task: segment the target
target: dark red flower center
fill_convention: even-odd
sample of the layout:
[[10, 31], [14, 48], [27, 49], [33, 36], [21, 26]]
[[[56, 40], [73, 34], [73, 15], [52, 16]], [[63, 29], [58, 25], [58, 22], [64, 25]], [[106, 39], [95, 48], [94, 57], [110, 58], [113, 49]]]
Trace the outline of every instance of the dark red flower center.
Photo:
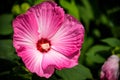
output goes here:
[[40, 38], [42, 39], [38, 40], [37, 44], [37, 48], [39, 51], [45, 53], [43, 52], [48, 52], [50, 50], [51, 46], [51, 44], [49, 40], [45, 38]]

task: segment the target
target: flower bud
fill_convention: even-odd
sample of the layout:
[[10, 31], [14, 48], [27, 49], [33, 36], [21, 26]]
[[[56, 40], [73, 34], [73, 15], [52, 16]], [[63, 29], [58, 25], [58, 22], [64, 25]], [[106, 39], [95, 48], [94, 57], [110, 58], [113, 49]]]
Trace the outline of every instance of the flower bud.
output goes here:
[[20, 14], [21, 12], [20, 7], [17, 3], [16, 5], [13, 5], [12, 9], [12, 13], [16, 15]]
[[107, 61], [103, 64], [102, 69], [100, 75], [101, 80], [118, 80], [119, 74], [119, 57], [115, 55], [113, 55], [109, 57]]
[[31, 6], [27, 3], [22, 3], [21, 6], [22, 13], [26, 12], [30, 7]]

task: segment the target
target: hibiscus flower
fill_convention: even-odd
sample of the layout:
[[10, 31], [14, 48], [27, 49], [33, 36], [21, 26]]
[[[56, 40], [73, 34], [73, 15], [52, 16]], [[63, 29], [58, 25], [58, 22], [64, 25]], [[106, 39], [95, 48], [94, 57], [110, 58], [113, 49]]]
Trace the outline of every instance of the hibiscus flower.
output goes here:
[[59, 6], [54, 2], [50, 1], [46, 1], [32, 7], [24, 14], [22, 14], [16, 17], [16, 18], [13, 22], [14, 33], [13, 38], [13, 44], [16, 50], [18, 56], [21, 57], [25, 65], [28, 69], [30, 71], [33, 73], [35, 73], [41, 77], [45, 77], [48, 78], [53, 74], [55, 69], [62, 70], [60, 69], [67, 68], [71, 68], [77, 65], [78, 64], [78, 60], [80, 53], [80, 49], [81, 49], [84, 38], [84, 28], [80, 22], [79, 22], [73, 17], [68, 14], [65, 14], [62, 8]]

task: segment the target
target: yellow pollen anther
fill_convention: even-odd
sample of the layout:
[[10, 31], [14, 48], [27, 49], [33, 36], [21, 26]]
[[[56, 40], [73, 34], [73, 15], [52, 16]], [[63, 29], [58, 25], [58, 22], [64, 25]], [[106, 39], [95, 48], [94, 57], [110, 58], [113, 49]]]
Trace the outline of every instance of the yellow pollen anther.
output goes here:
[[46, 50], [50, 49], [50, 47], [49, 43], [43, 43], [45, 44], [41, 44], [42, 49]]

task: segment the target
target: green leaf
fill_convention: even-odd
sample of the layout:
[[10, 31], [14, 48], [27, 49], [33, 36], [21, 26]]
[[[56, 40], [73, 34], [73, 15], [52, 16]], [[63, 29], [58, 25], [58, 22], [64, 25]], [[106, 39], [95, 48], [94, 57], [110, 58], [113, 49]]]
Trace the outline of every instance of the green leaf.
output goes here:
[[96, 52], [109, 50], [111, 48], [108, 46], [100, 45], [96, 45], [94, 46], [88, 50], [88, 52], [95, 53]]
[[102, 42], [106, 43], [112, 47], [120, 46], [120, 40], [116, 38], [105, 38], [107, 39], [103, 39]]
[[85, 38], [82, 48], [82, 52], [84, 52], [85, 53], [90, 47], [93, 43], [94, 42], [93, 38], [89, 37], [88, 37], [86, 38]]
[[94, 29], [93, 31], [93, 35], [94, 33], [95, 37], [100, 38], [101, 36], [101, 34], [99, 30], [98, 29]]
[[86, 37], [82, 46], [81, 53], [79, 60], [80, 63], [84, 63], [85, 57], [86, 55], [85, 54], [89, 48], [90, 48], [94, 41], [93, 38], [89, 37]]
[[81, 0], [84, 6], [85, 10], [84, 10], [86, 14], [86, 15], [89, 19], [93, 19], [94, 17], [94, 16], [91, 4], [90, 4], [89, 0]]
[[95, 63], [102, 63], [106, 60], [104, 58], [97, 54], [96, 55], [92, 54], [88, 56], [87, 55], [86, 62], [87, 60], [87, 64], [92, 65]]
[[69, 14], [70, 14], [79, 20], [80, 19], [79, 12], [77, 5], [75, 4], [75, 0], [72, 0], [69, 2], [65, 0], [60, 0], [60, 3], [63, 8], [67, 9]]
[[102, 23], [106, 25], [108, 25], [109, 21], [106, 15], [102, 14], [100, 17], [100, 19], [101, 23]]
[[90, 70], [84, 66], [80, 64], [70, 69], [64, 69], [60, 71], [58, 69], [56, 72], [59, 76], [63, 78], [62, 80], [81, 80], [92, 79], [92, 76]]
[[118, 11], [120, 11], [120, 7], [114, 7], [111, 9], [107, 10], [107, 14], [109, 15], [117, 12]]
[[108, 16], [104, 14], [102, 14], [99, 16], [99, 20], [98, 18], [96, 22], [99, 26], [101, 23], [103, 24], [109, 27], [109, 28], [113, 28], [114, 27], [114, 23], [110, 20]]
[[12, 33], [13, 30], [12, 29], [11, 22], [13, 18], [13, 15], [11, 14], [4, 14], [0, 15], [0, 35], [7, 35], [11, 33]]
[[81, 1], [83, 5], [81, 6], [80, 4], [79, 9], [81, 15], [83, 15], [79, 17], [83, 20], [84, 24], [85, 23], [87, 33], [89, 31], [89, 27], [90, 21], [94, 19], [94, 16], [92, 8], [90, 3], [89, 0], [81, 0]]
[[15, 55], [13, 46], [12, 45], [12, 40], [0, 40], [0, 58], [10, 60], [18, 59], [19, 58]]
[[108, 46], [100, 45], [96, 45], [94, 46], [87, 51], [86, 55], [86, 57], [87, 55], [86, 60], [89, 65], [92, 65], [94, 63], [102, 63], [106, 60], [105, 59], [97, 53], [104, 51], [107, 51], [111, 48]]

